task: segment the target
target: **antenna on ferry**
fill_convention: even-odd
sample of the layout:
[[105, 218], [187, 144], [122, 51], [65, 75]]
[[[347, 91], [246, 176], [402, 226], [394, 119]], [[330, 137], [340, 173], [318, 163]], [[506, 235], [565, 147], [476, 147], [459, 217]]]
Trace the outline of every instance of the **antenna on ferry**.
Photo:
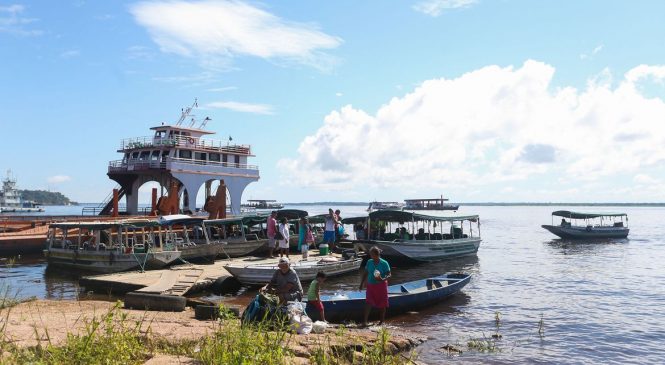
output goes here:
[[203, 121], [199, 127], [199, 129], [201, 129], [205, 128], [208, 122], [212, 120], [211, 118], [207, 117], [203, 120]]
[[181, 109], [181, 115], [180, 119], [176, 122], [176, 126], [180, 126], [184, 121], [187, 117], [189, 117], [193, 108], [198, 107], [197, 97], [195, 100], [192, 106], [188, 107], [184, 109]]
[[191, 120], [189, 126], [190, 128], [193, 127], [196, 121], [195, 118], [191, 118]]

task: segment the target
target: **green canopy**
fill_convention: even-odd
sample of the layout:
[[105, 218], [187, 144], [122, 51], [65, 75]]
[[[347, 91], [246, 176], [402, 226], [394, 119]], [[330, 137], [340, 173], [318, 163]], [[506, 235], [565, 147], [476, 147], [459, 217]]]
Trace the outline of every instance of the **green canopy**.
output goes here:
[[308, 216], [308, 212], [303, 210], [293, 209], [281, 209], [276, 211], [277, 213], [277, 219], [279, 220], [284, 217], [288, 220], [298, 219], [301, 218], [306, 217]]
[[567, 211], [561, 210], [563, 211], [556, 211], [552, 213], [553, 216], [557, 216], [566, 218], [575, 219], [590, 219], [602, 217], [618, 217], [627, 216], [627, 213], [589, 213], [577, 212]]
[[[475, 222], [479, 219], [478, 215], [458, 216], [434, 216], [422, 214], [399, 210], [377, 210], [369, 214], [369, 219], [374, 220], [397, 222], [424, 221], [456, 222], [466, 220]], [[358, 222], [362, 222], [366, 220], [367, 216], [361, 217], [353, 217], [342, 219], [342, 224], [354, 224]]]

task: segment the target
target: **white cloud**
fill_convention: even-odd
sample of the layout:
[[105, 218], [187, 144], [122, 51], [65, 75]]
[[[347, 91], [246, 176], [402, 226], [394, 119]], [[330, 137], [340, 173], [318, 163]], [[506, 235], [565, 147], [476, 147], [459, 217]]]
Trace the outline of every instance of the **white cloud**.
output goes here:
[[67, 182], [72, 180], [70, 176], [62, 175], [56, 175], [47, 178], [47, 182], [50, 184], [55, 184]]
[[425, 0], [419, 2], [413, 6], [413, 9], [433, 17], [437, 17], [442, 14], [445, 10], [470, 7], [478, 2], [478, 0]]
[[207, 89], [207, 91], [212, 92], [223, 92], [230, 91], [238, 89], [236, 86], [226, 86], [228, 87], [223, 87], [213, 88]]
[[602, 44], [597, 46], [589, 53], [590, 54], [584, 53], [580, 54], [580, 59], [583, 60], [590, 59], [601, 51], [604, 47]]
[[344, 96], [343, 95], [343, 93], [341, 92], [337, 92], [334, 94], [338, 97]]
[[571, 185], [580, 185], [624, 174], [639, 174], [644, 169], [665, 167], [665, 101], [658, 98], [646, 98], [634, 84], [643, 79], [665, 80], [665, 66], [639, 66], [627, 72], [615, 86], [607, 82], [596, 83], [597, 77], [591, 78], [585, 88], [580, 90], [570, 87], [555, 88], [551, 85], [555, 68], [544, 63], [528, 60], [520, 68], [487, 66], [452, 79], [434, 79], [425, 81], [410, 93], [392, 99], [373, 114], [348, 105], [328, 113], [320, 129], [300, 142], [297, 158], [280, 160], [279, 164], [288, 183], [328, 190], [354, 189], [360, 186], [368, 188], [394, 188], [430, 191], [453, 188], [507, 184], [511, 181], [529, 181], [535, 190], [548, 188], [538, 178], [550, 182], [563, 177]]
[[42, 30], [33, 29], [29, 29], [28, 25], [39, 20], [35, 18], [29, 18], [22, 16], [25, 9], [24, 5], [14, 4], [12, 5], [4, 6], [0, 6], [0, 33], [7, 33], [22, 36], [35, 36], [43, 34]]
[[231, 101], [220, 101], [207, 104], [206, 103], [206, 107], [211, 108], [222, 109], [226, 109], [239, 112], [253, 113], [254, 114], [270, 115], [274, 114], [274, 110], [271, 105], [263, 104], [259, 104], [247, 103]]
[[249, 55], [267, 59], [299, 63], [327, 70], [334, 63], [334, 59], [322, 51], [338, 47], [342, 43], [341, 39], [324, 33], [313, 25], [291, 22], [280, 18], [264, 10], [239, 1], [201, 1], [195, 2], [173, 1], [145, 1], [131, 6], [130, 10], [138, 23], [146, 28], [154, 41], [159, 45], [162, 51], [196, 59], [206, 67], [214, 69], [223, 69], [228, 68], [233, 57]]
[[61, 58], [68, 59], [76, 57], [80, 55], [80, 51], [78, 50], [68, 50], [60, 53], [60, 55], [59, 55]]

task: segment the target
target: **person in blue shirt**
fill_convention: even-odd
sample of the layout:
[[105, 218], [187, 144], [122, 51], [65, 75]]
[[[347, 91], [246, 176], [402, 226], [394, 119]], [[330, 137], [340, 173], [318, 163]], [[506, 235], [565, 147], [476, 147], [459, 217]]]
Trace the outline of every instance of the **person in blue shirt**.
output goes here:
[[363, 326], [367, 326], [369, 315], [372, 307], [379, 309], [380, 317], [379, 325], [384, 324], [386, 308], [389, 306], [388, 291], [388, 280], [391, 276], [391, 271], [389, 263], [380, 257], [380, 249], [374, 245], [369, 251], [370, 258], [365, 265], [359, 289], [362, 290], [365, 283], [367, 283], [366, 298]]

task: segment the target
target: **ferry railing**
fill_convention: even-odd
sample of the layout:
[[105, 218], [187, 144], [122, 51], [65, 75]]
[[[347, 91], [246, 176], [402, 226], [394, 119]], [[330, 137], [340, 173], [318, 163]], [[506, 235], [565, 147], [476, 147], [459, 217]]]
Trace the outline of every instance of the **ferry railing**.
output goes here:
[[179, 158], [173, 158], [169, 157], [164, 161], [157, 161], [135, 160], [131, 159], [127, 161], [121, 160], [110, 161], [108, 168], [109, 172], [123, 172], [128, 170], [137, 171], [135, 170], [154, 169], [166, 169], [169, 163], [179, 163], [191, 165], [198, 165], [217, 166], [231, 168], [235, 168], [251, 170], [258, 170], [258, 166], [231, 162], [225, 162], [207, 161]]
[[206, 150], [212, 150], [217, 152], [247, 155], [251, 155], [251, 145], [245, 145], [232, 144], [228, 141], [205, 139], [196, 137], [178, 136], [170, 138], [157, 138], [144, 136], [125, 139], [121, 140], [120, 146], [120, 150], [128, 150], [140, 148], [171, 147], [183, 147]]

